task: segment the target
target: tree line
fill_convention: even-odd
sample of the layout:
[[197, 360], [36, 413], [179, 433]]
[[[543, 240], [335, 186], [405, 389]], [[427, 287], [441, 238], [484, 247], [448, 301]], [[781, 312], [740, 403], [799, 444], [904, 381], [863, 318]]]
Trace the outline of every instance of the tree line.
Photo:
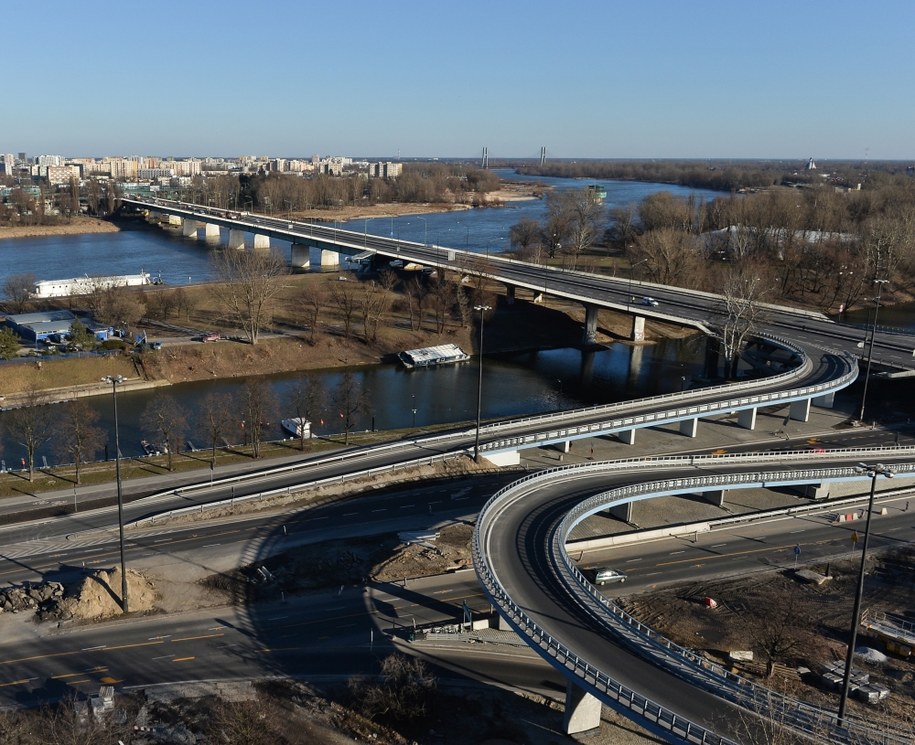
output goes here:
[[[190, 438], [205, 444], [213, 463], [219, 450], [241, 448], [253, 458], [261, 457], [264, 443], [275, 430], [281, 410], [306, 422], [337, 423], [346, 443], [359, 417], [369, 410], [370, 392], [361, 387], [355, 373], [346, 369], [334, 389], [326, 389], [315, 375], [306, 375], [280, 400], [264, 377], [250, 377], [237, 394], [207, 393], [200, 400], [197, 414], [191, 419], [173, 395], [163, 390], [156, 391], [140, 416], [139, 425], [151, 451], [165, 455], [165, 466], [170, 472], [175, 466], [175, 456], [185, 451]], [[24, 449], [20, 464], [32, 482], [38, 469], [37, 453], [47, 445], [62, 464], [72, 464], [75, 483], [80, 484], [85, 466], [96, 461], [102, 450], [109, 457], [106, 431], [99, 426], [100, 414], [83, 397], [50, 407], [48, 395], [34, 384], [25, 394], [22, 405], [7, 412], [2, 423], [5, 434]], [[310, 434], [303, 428], [298, 439], [298, 447], [305, 452], [310, 446]]]

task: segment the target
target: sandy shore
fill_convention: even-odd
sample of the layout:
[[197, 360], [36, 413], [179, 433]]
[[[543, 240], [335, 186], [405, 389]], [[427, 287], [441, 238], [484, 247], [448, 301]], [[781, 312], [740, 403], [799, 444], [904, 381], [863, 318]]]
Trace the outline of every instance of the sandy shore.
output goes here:
[[121, 229], [111, 222], [91, 217], [76, 217], [69, 224], [55, 225], [47, 225], [8, 227], [0, 227], [0, 239], [8, 239], [38, 237], [57, 235], [68, 235], [117, 232]]

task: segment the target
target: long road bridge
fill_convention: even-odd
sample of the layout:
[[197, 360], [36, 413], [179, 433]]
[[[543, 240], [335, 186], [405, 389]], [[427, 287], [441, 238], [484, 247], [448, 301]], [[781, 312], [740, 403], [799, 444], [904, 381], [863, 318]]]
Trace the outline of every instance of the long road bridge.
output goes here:
[[[219, 210], [170, 200], [123, 198], [123, 204], [169, 216], [182, 224], [185, 235], [196, 236], [202, 225], [206, 234], [219, 236], [221, 227], [227, 230], [229, 248], [244, 248], [246, 233], [255, 235], [255, 247], [268, 245], [271, 238], [291, 244], [290, 263], [301, 268], [312, 264], [337, 265], [341, 256], [377, 255], [391, 261], [479, 276], [504, 284], [510, 303], [521, 290], [535, 300], [546, 295], [581, 303], [585, 310], [583, 342], [594, 341], [599, 309], [608, 309], [632, 315], [632, 339], [641, 339], [646, 318], [689, 326], [710, 334], [718, 318], [722, 320], [722, 296], [689, 289], [609, 277], [521, 262], [506, 257], [374, 235], [368, 233], [250, 213]], [[864, 359], [871, 345], [867, 330], [832, 321], [820, 313], [767, 304], [761, 332], [801, 344], [815, 343], [826, 349]], [[871, 359], [875, 372], [892, 376], [915, 374], [915, 334], [878, 332], [874, 335]], [[652, 297], [658, 305], [645, 305], [640, 298]]]

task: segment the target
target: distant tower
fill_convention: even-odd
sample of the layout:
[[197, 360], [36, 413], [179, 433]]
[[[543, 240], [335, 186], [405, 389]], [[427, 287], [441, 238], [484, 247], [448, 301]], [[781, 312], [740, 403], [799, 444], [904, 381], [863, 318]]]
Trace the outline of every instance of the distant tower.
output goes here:
[[489, 165], [488, 148], [484, 146], [482, 153], [481, 169], [488, 169]]
[[546, 147], [542, 145], [540, 152], [540, 165], [541, 167], [545, 165], [546, 157]]
[[813, 158], [809, 158], [806, 166], [806, 170], [816, 170], [817, 168], [816, 164]]

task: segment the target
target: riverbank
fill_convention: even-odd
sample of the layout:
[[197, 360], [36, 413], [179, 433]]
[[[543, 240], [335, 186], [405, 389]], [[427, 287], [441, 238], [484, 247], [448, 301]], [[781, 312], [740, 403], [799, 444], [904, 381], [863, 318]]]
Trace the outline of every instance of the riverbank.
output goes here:
[[0, 240], [7, 239], [15, 239], [61, 235], [72, 235], [119, 232], [120, 228], [115, 224], [109, 221], [93, 217], [79, 216], [64, 224], [5, 227], [0, 227]]

